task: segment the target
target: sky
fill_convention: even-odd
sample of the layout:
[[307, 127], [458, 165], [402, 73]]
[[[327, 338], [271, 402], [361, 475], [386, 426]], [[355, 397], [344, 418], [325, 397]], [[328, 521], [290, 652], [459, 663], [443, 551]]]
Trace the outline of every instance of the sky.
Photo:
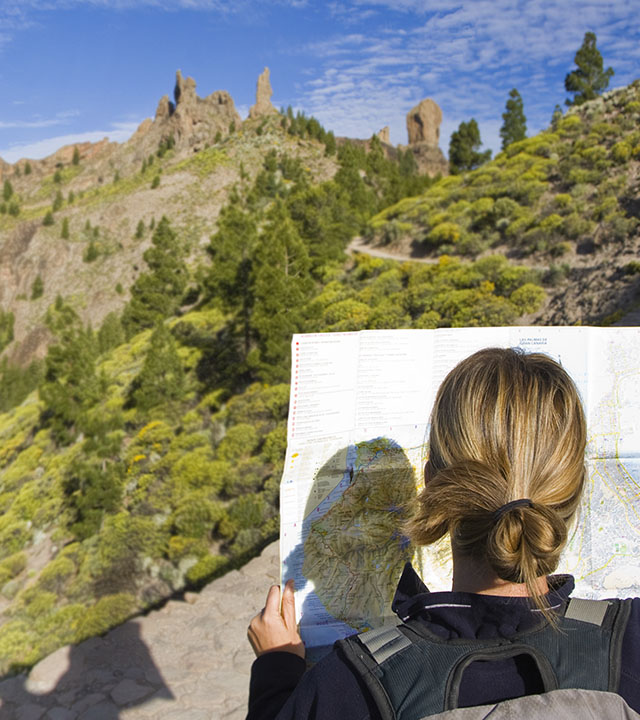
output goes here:
[[477, 119], [484, 147], [499, 151], [502, 116], [510, 89], [517, 88], [523, 99], [529, 136], [548, 126], [556, 104], [565, 104], [564, 78], [574, 67], [574, 57], [587, 31], [595, 32], [604, 63], [616, 71], [609, 87], [621, 87], [640, 77], [640, 23], [637, 18], [638, 0], [357, 0], [321, 2], [317, 0], [0, 0], [0, 157], [7, 161], [44, 157], [64, 145], [106, 137], [120, 142], [128, 139], [142, 120], [153, 116], [159, 99], [167, 93], [172, 98], [176, 70], [194, 78], [201, 98], [216, 90], [228, 90], [243, 118], [255, 100], [256, 79], [266, 65], [270, 68], [274, 105], [305, 111], [338, 135], [365, 138], [388, 125], [393, 144], [407, 143], [406, 113], [427, 96], [437, 101], [443, 112], [440, 147], [447, 154], [450, 135], [462, 121]]

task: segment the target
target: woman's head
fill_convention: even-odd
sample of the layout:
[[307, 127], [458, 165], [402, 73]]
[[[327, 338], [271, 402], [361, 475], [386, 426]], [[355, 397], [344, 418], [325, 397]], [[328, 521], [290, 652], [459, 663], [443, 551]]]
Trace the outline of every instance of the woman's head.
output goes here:
[[[409, 533], [416, 544], [430, 544], [449, 532], [457, 552], [485, 560], [499, 578], [513, 582], [525, 582], [535, 598], [535, 579], [554, 571], [567, 538], [567, 528], [578, 507], [584, 480], [584, 453], [586, 441], [586, 427], [583, 410], [575, 385], [559, 364], [544, 354], [527, 354], [510, 349], [495, 348], [479, 351], [463, 361], [451, 371], [440, 386], [432, 412], [427, 483], [420, 497], [417, 511], [409, 526]], [[519, 498], [529, 498], [533, 504], [517, 506], [497, 516], [496, 509]]]

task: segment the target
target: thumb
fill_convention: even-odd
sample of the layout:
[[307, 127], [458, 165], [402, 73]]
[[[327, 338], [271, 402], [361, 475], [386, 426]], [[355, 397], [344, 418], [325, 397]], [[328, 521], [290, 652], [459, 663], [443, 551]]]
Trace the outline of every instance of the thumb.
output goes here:
[[294, 594], [294, 582], [292, 578], [286, 582], [282, 597], [282, 616], [286, 627], [296, 629], [295, 597]]

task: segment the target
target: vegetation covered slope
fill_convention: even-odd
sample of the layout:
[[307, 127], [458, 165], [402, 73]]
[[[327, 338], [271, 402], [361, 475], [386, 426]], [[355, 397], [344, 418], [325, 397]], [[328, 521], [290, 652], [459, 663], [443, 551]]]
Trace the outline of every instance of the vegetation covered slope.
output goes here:
[[640, 179], [640, 80], [628, 86], [571, 109], [563, 116], [557, 113], [549, 130], [512, 144], [494, 159], [471, 172], [446, 178], [419, 197], [408, 198], [374, 216], [366, 232], [374, 243], [406, 245], [426, 255], [452, 254], [473, 257], [497, 251], [539, 267], [548, 267], [546, 281], [550, 287], [551, 303], [537, 318], [543, 322], [567, 323], [599, 321], [635, 301], [637, 264]]

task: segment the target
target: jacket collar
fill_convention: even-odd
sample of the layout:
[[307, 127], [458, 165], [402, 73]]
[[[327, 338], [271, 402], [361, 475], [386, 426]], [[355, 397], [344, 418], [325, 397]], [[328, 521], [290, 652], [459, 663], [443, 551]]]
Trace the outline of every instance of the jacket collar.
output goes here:
[[[391, 607], [401, 620], [417, 619], [430, 625], [433, 631], [445, 637], [483, 637], [508, 636], [540, 622], [540, 611], [534, 607], [528, 597], [497, 596], [462, 592], [431, 592], [408, 562], [404, 568]], [[574, 587], [574, 578], [569, 575], [556, 575], [548, 577], [549, 589], [547, 598], [550, 608], [557, 609], [564, 607]]]

